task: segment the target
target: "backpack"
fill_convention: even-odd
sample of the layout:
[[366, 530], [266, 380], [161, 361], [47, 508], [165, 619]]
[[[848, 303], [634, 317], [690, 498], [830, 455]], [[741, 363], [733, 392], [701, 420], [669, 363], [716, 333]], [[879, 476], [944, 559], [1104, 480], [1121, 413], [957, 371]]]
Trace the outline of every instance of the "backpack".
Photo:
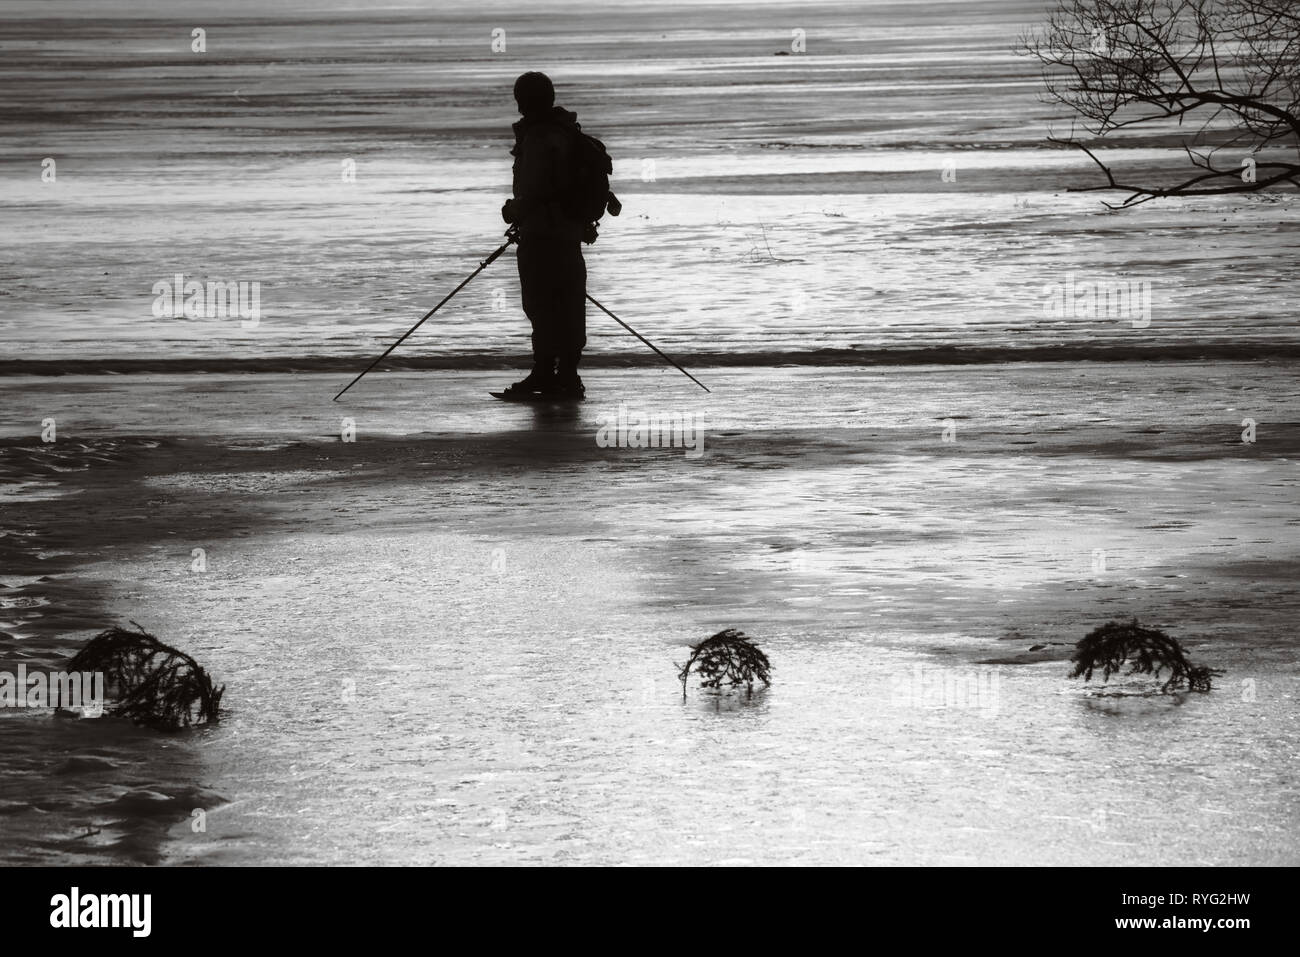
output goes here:
[[607, 211], [614, 216], [619, 215], [622, 207], [618, 199], [610, 190], [609, 178], [613, 171], [611, 158], [602, 142], [578, 129], [574, 131], [575, 148], [573, 171], [573, 184], [563, 197], [564, 211], [568, 217], [584, 224], [595, 224]]

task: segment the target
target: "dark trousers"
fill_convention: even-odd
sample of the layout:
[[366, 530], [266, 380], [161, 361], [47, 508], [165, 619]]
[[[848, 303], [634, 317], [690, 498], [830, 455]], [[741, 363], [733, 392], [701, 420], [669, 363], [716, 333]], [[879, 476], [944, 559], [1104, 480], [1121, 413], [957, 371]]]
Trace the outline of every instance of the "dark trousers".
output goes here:
[[532, 326], [533, 360], [544, 365], [558, 359], [561, 365], [575, 368], [586, 343], [585, 320], [585, 292], [586, 270], [580, 240], [557, 237], [526, 237], [520, 240], [517, 255], [523, 308]]

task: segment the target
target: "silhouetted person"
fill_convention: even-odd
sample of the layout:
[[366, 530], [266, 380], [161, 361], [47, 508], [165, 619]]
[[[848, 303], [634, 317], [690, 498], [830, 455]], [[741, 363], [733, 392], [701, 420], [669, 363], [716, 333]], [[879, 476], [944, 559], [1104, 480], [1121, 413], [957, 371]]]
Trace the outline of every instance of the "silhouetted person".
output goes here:
[[508, 388], [508, 393], [534, 393], [580, 398], [585, 391], [577, 370], [586, 339], [585, 326], [586, 265], [580, 247], [589, 224], [574, 219], [566, 209], [565, 195], [575, 187], [577, 151], [577, 114], [555, 105], [552, 81], [544, 74], [530, 71], [517, 78], [513, 92], [522, 118], [514, 124], [513, 198], [505, 203], [501, 212], [506, 222], [519, 225], [518, 261], [523, 308], [531, 324], [534, 365], [528, 377]]

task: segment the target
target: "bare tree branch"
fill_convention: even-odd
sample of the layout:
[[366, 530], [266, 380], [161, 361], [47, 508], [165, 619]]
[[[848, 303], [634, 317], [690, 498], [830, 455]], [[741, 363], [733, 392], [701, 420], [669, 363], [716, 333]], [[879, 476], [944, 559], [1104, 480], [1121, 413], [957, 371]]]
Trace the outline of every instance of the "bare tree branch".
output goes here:
[[[1067, 107], [1094, 139], [1137, 128], [1168, 137], [1182, 147], [1191, 166], [1204, 172], [1173, 184], [1120, 182], [1073, 129], [1067, 138], [1048, 137], [1050, 142], [1082, 149], [1103, 172], [1106, 183], [1078, 191], [1113, 190], [1130, 194], [1113, 208], [1125, 208], [1158, 198], [1253, 192], [1300, 181], [1300, 5], [1291, 0], [1062, 0], [1040, 30], [1022, 39], [1019, 51], [1040, 61], [1047, 100]], [[1298, 162], [1257, 162], [1254, 156], [1269, 148], [1295, 149]], [[1230, 148], [1243, 151], [1242, 168], [1217, 166], [1215, 156]], [[1197, 124], [1191, 135], [1181, 132], [1185, 122]]]

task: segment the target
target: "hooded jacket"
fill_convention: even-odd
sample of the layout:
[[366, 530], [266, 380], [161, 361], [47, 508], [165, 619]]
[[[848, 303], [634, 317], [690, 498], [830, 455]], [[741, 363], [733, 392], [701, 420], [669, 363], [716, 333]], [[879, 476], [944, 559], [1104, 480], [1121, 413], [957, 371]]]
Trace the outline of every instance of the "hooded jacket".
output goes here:
[[580, 240], [585, 225], [565, 216], [561, 197], [575, 185], [577, 146], [573, 133], [580, 129], [575, 112], [554, 105], [549, 112], [526, 116], [513, 124], [515, 143], [511, 151], [515, 158], [513, 166], [513, 199], [510, 205], [513, 221], [519, 224], [522, 237]]

